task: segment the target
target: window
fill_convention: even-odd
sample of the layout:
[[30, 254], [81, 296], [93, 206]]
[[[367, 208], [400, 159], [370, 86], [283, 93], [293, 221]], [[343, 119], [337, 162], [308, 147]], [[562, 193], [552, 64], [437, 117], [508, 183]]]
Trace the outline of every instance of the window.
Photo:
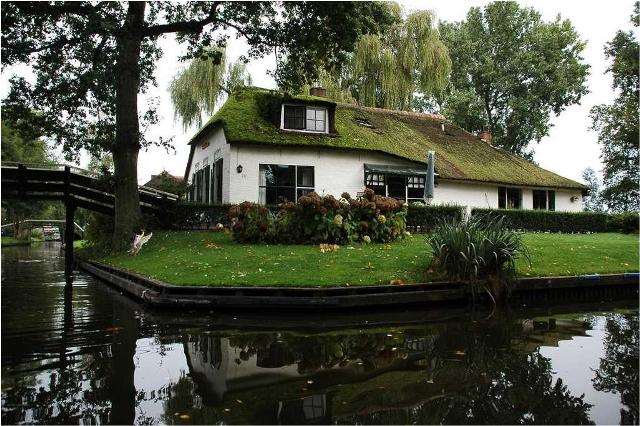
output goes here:
[[325, 109], [323, 108], [307, 107], [306, 114], [306, 130], [311, 131], [321, 132], [325, 132]]
[[426, 180], [426, 176], [407, 176], [395, 174], [387, 174], [371, 172], [365, 172], [365, 187], [373, 190], [378, 195], [393, 197], [408, 202], [423, 201]]
[[547, 208], [547, 191], [545, 190], [533, 190], [533, 209], [538, 210], [546, 210]]
[[408, 176], [407, 179], [407, 202], [416, 201], [424, 201], [425, 183], [426, 178], [422, 176]]
[[327, 133], [327, 111], [325, 107], [290, 105], [283, 105], [282, 122], [282, 129], [297, 130], [312, 132], [323, 133]]
[[301, 130], [305, 130], [306, 108], [305, 106], [294, 106], [284, 105], [284, 128], [287, 129]]
[[259, 167], [259, 202], [262, 204], [276, 204], [288, 201], [296, 201], [300, 197], [314, 191], [314, 167], [310, 166], [278, 165], [270, 164], [261, 164]]
[[498, 189], [498, 207], [501, 209], [520, 209], [522, 206], [522, 190], [518, 188], [500, 187]]
[[533, 190], [533, 209], [542, 210], [546, 210], [555, 211], [555, 191], [547, 190]]
[[366, 173], [365, 178], [365, 187], [373, 190], [375, 194], [385, 196], [386, 194], [385, 178], [384, 174], [374, 173]]

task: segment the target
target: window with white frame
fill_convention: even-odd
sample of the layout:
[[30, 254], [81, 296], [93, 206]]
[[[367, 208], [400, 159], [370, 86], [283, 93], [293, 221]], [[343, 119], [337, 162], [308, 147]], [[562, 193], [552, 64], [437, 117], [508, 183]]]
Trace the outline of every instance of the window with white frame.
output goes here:
[[286, 130], [294, 130], [318, 133], [328, 133], [328, 116], [327, 109], [323, 107], [317, 106], [291, 105], [284, 104], [282, 107], [282, 114], [281, 127]]
[[269, 205], [290, 201], [295, 202], [300, 197], [308, 194], [314, 191], [314, 166], [308, 166], [282, 165], [272, 164], [259, 164], [259, 203]]

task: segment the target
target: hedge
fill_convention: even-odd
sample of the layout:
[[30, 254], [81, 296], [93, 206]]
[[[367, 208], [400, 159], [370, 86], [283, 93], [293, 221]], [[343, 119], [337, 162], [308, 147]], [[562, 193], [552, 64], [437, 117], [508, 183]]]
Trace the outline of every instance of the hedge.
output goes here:
[[611, 215], [606, 213], [592, 212], [559, 212], [539, 210], [511, 210], [479, 209], [472, 209], [471, 215], [485, 214], [496, 216], [504, 216], [506, 219], [506, 224], [513, 229], [533, 231], [572, 233], [593, 232], [606, 232], [612, 230], [611, 223]]
[[407, 221], [407, 228], [414, 232], [425, 232], [434, 228], [439, 222], [447, 220], [461, 220], [463, 216], [464, 207], [456, 205], [431, 205], [411, 204], [408, 206]]
[[[484, 214], [502, 215], [506, 217], [508, 222], [513, 229], [570, 233], [583, 232], [613, 232], [638, 233], [639, 215], [631, 212], [615, 214], [592, 212], [556, 212], [536, 210], [503, 210], [474, 208], [471, 215]], [[199, 229], [213, 229], [219, 222], [228, 227], [230, 223], [228, 215], [230, 205], [225, 204], [219, 205], [192, 203], [180, 203], [169, 206], [159, 221], [158, 227], [168, 229], [194, 230]], [[440, 220], [459, 220], [463, 217], [464, 207], [453, 205], [438, 205], [426, 206], [418, 204], [412, 204], [408, 206], [407, 221], [407, 228], [413, 232], [426, 232], [434, 228]], [[275, 214], [279, 210], [277, 206], [267, 207]]]

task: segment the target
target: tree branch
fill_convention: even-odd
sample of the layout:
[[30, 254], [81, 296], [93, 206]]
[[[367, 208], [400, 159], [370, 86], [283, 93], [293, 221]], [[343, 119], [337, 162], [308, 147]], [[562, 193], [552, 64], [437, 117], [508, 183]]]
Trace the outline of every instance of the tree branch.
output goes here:
[[206, 25], [216, 22], [217, 19], [216, 12], [219, 2], [213, 2], [211, 11], [207, 17], [201, 20], [196, 20], [182, 21], [165, 24], [156, 25], [148, 27], [143, 31], [142, 36], [145, 37], [152, 37], [168, 33], [182, 32], [187, 33], [200, 33]]

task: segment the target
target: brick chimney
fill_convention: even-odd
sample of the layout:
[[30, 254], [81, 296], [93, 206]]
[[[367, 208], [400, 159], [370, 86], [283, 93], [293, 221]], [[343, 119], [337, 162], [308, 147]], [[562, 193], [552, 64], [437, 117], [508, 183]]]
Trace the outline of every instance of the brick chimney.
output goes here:
[[490, 145], [492, 144], [492, 135], [490, 130], [486, 129], [479, 134], [479, 138]]
[[319, 87], [311, 87], [309, 92], [311, 96], [322, 97], [326, 97], [326, 89], [318, 86]]

